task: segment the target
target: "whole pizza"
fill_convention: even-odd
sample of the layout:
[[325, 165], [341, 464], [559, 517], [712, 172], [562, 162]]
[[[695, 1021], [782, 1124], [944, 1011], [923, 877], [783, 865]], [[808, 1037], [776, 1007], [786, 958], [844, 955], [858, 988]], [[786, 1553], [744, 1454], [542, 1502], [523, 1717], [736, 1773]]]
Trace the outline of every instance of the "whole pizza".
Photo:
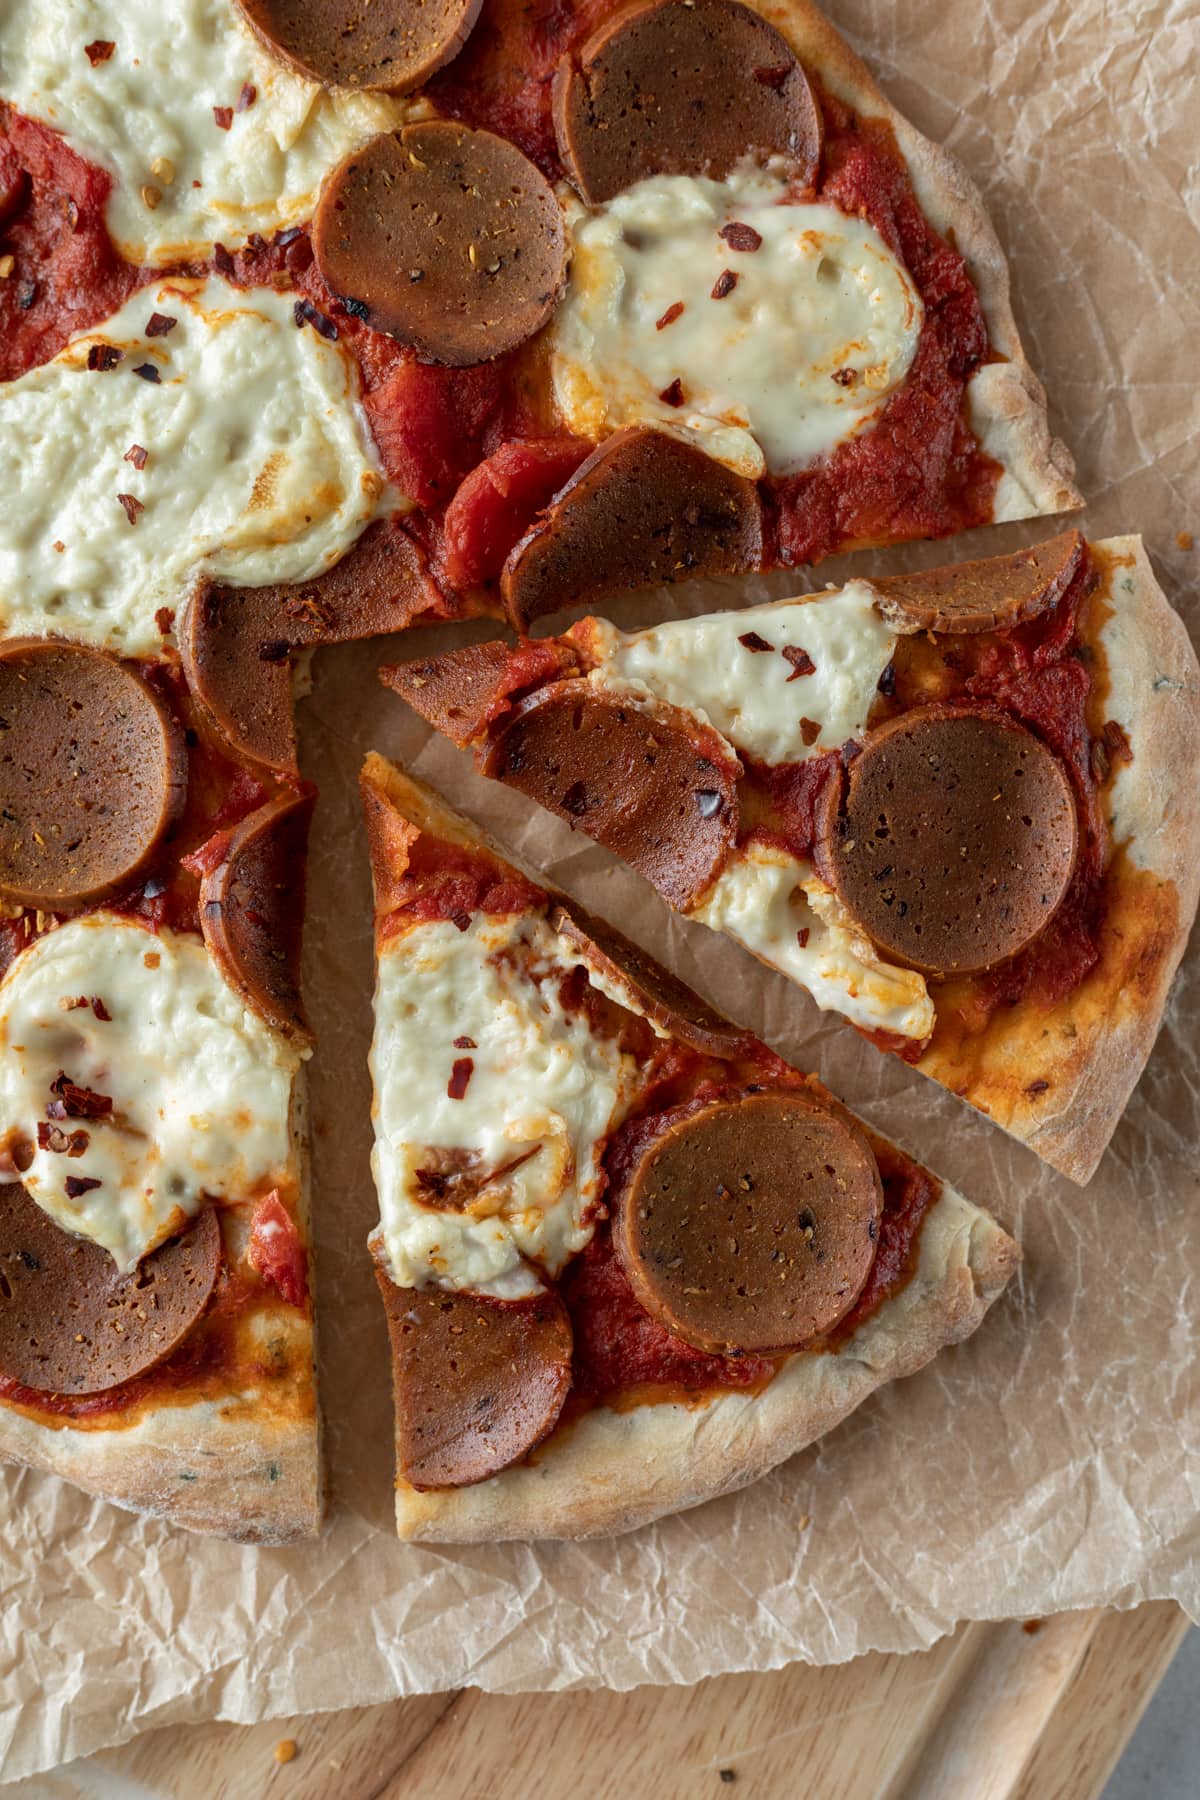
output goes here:
[[[194, 1529], [267, 1544], [317, 1532], [322, 1503], [304, 1064], [316, 1053], [298, 978], [314, 788], [301, 774], [295, 703], [328, 645], [440, 625], [432, 653], [390, 642], [382, 679], [478, 766], [628, 862], [669, 905], [786, 975], [805, 996], [958, 1095], [1076, 1182], [1094, 1172], [1147, 1058], [1198, 906], [1200, 670], [1139, 538], [1061, 529], [984, 559], [897, 573], [888, 549], [1082, 505], [1016, 331], [1002, 252], [967, 175], [902, 117], [810, 0], [174, 0], [7, 0], [0, 39], [0, 1454]], [[449, 1542], [615, 1533], [749, 1482], [978, 1326], [1021, 1256], [1000, 1223], [659, 964], [617, 930], [365, 742], [361, 793], [375, 895], [373, 1261], [392, 1348], [399, 1534]], [[751, 602], [748, 578], [861, 551], [841, 586]], [[683, 585], [672, 617], [621, 630], [605, 616], [616, 596]]]

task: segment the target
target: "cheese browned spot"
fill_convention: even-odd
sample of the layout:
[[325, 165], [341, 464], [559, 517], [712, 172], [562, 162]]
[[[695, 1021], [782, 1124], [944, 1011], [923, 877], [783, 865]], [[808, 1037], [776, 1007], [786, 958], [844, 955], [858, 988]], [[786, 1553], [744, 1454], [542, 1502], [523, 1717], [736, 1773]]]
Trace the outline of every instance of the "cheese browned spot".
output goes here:
[[501, 577], [501, 594], [513, 628], [524, 631], [531, 621], [568, 604], [580, 604], [624, 589], [705, 576], [745, 572], [758, 568], [762, 559], [762, 517], [756, 486], [681, 438], [633, 425], [610, 436], [583, 463], [542, 517], [510, 553]]
[[478, 18], [481, 0], [238, 0], [244, 13], [271, 49], [304, 74], [325, 85], [401, 94], [419, 85], [459, 52]]
[[621, 1262], [642, 1305], [668, 1330], [700, 1349], [716, 1353], [781, 1350], [804, 1344], [830, 1330], [856, 1302], [874, 1261], [883, 1194], [878, 1169], [866, 1137], [842, 1110], [823, 1106], [814, 1098], [793, 1092], [753, 1094], [664, 1119], [663, 1128], [642, 1151], [620, 1207], [614, 1233]]
[[930, 974], [979, 972], [1018, 953], [1048, 925], [1069, 886], [1077, 854], [1078, 824], [1070, 780], [1060, 760], [1031, 732], [1006, 717], [937, 705], [899, 716], [873, 733], [841, 782], [828, 783], [819, 859], [828, 862], [840, 899], [864, 932], [890, 958]]
[[880, 614], [894, 629], [911, 634], [922, 631], [972, 633], [1005, 629], [1034, 618], [1054, 605], [1067, 589], [1080, 566], [1084, 551], [1083, 533], [1073, 528], [1035, 546], [1004, 555], [869, 581]]
[[204, 1313], [221, 1267], [222, 1239], [216, 1212], [210, 1205], [185, 1231], [153, 1251], [130, 1274], [120, 1275], [112, 1256], [96, 1244], [65, 1231], [17, 1184], [0, 1187], [0, 1374], [38, 1391], [72, 1394], [99, 1393], [147, 1372], [168, 1357]]
[[57, 911], [106, 897], [145, 869], [183, 806], [187, 778], [186, 750], [175, 720], [148, 684], [132, 667], [97, 649], [46, 640], [14, 640], [0, 648], [0, 892], [18, 903]]
[[423, 360], [457, 367], [485, 362], [525, 341], [549, 319], [566, 275], [566, 241], [561, 206], [544, 177], [517, 147], [494, 133], [436, 119], [379, 136], [344, 160], [325, 183], [314, 222], [313, 245], [320, 273], [333, 291], [358, 303], [370, 324], [412, 346]]
[[312, 1042], [300, 995], [300, 959], [304, 896], [304, 867], [313, 797], [281, 795], [250, 815], [233, 830], [221, 861], [201, 879], [199, 916], [205, 941], [228, 985], [266, 1022], [301, 1043]]
[[566, 1308], [551, 1292], [511, 1301], [431, 1288], [398, 1288], [378, 1259], [375, 1269], [384, 1301], [392, 1349], [397, 1421], [397, 1466], [400, 1476], [416, 1488], [456, 1487], [484, 1480], [527, 1454], [553, 1427], [570, 1386], [572, 1335]]
[[803, 188], [814, 180], [821, 148], [821, 119], [805, 74], [785, 39], [758, 13], [731, 0], [664, 0], [608, 20], [558, 65], [553, 92], [554, 121], [560, 152], [573, 182], [589, 205], [599, 204], [640, 179], [656, 173], [724, 173], [746, 156], [783, 155], [792, 163], [796, 187]]
[[679, 710], [659, 703], [649, 707], [600, 691], [583, 679], [553, 683], [519, 703], [487, 751], [483, 771], [516, 787], [608, 848], [653, 883], [672, 905], [683, 910], [693, 905], [714, 881], [734, 843], [738, 815], [736, 789], [738, 766], [720, 739]]

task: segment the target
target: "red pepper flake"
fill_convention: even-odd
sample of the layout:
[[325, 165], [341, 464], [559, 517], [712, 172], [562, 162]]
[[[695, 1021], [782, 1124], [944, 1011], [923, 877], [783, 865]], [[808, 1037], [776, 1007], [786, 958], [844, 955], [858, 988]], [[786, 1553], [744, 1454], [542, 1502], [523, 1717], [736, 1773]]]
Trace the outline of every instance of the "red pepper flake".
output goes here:
[[755, 653], [771, 652], [774, 647], [760, 634], [754, 631], [749, 631], [739, 636], [738, 642], [748, 650]]
[[231, 128], [234, 114], [232, 106], [213, 106], [212, 110], [217, 127], [228, 132]]
[[857, 378], [856, 370], [849, 367], [844, 367], [832, 372], [832, 379], [838, 384], [847, 388], [853, 385]]
[[149, 454], [145, 448], [135, 443], [125, 453], [123, 460], [130, 463], [139, 471], [144, 470]]
[[99, 1188], [102, 1184], [99, 1178], [66, 1176], [64, 1183], [64, 1189], [68, 1198], [76, 1198], [92, 1190]]
[[753, 71], [753, 78], [757, 83], [778, 92], [784, 86], [791, 71], [793, 65], [786, 64], [758, 68]]
[[798, 944], [801, 949], [805, 949], [807, 947], [810, 935], [810, 928], [806, 927], [798, 930], [797, 935]]
[[64, 997], [59, 1003], [60, 1009], [67, 1012], [84, 1008], [88, 1005], [87, 996], [81, 995], [74, 998]]
[[243, 84], [236, 106], [236, 112], [242, 113], [250, 109], [255, 103], [257, 99], [257, 89], [255, 85], [247, 82]]
[[145, 328], [145, 336], [152, 338], [164, 336], [174, 329], [178, 322], [177, 317], [160, 313], [156, 311], [151, 314]]
[[111, 1098], [90, 1089], [71, 1082], [64, 1071], [60, 1070], [51, 1085], [50, 1091], [54, 1097], [47, 1107], [47, 1116], [52, 1119], [70, 1118], [105, 1118], [111, 1115], [114, 1106]]
[[801, 677], [814, 673], [816, 665], [806, 650], [797, 646], [784, 646], [781, 653], [794, 671], [787, 679], [789, 683]]
[[722, 300], [730, 294], [737, 284], [739, 278], [738, 274], [726, 268], [719, 275], [711, 291], [711, 298], [716, 301]]
[[739, 221], [731, 221], [719, 230], [718, 236], [734, 250], [748, 253], [757, 251], [762, 243], [761, 234], [750, 225]]
[[115, 42], [103, 40], [96, 40], [84, 47], [84, 52], [92, 66], [95, 67], [110, 60], [114, 53], [116, 47]]
[[296, 326], [301, 329], [306, 323], [311, 324], [321, 337], [332, 341], [338, 338], [338, 326], [305, 297], [294, 302], [293, 313]]
[[174, 610], [166, 607], [161, 607], [155, 611], [155, 624], [161, 635], [168, 635], [174, 624], [175, 614]]
[[682, 406], [685, 402], [684, 390], [680, 379], [676, 377], [668, 387], [659, 393], [659, 398], [662, 403], [677, 408]]
[[93, 996], [90, 1001], [91, 1009], [96, 1019], [102, 1022], [111, 1022], [111, 1015], [102, 999], [98, 996]]
[[471, 927], [471, 914], [464, 909], [458, 909], [449, 915], [451, 921], [459, 931], [465, 933]]
[[236, 272], [236, 265], [232, 254], [219, 242], [214, 245], [212, 259], [216, 272], [227, 278], [232, 278]]
[[476, 1042], [469, 1036], [464, 1035], [456, 1037], [453, 1041], [453, 1047], [460, 1049], [473, 1049], [477, 1047]]
[[666, 328], [676, 321], [685, 312], [685, 303], [681, 301], [676, 301], [669, 306], [660, 318], [656, 322], [656, 330], [660, 331]]
[[454, 1061], [447, 1089], [448, 1098], [458, 1100], [464, 1097], [474, 1069], [473, 1058], [463, 1057]]
[[1027, 1085], [1024, 1091], [1030, 1098], [1034, 1098], [1049, 1090], [1050, 1083], [1044, 1079], [1037, 1079]]
[[802, 717], [799, 723], [801, 738], [805, 747], [811, 747], [817, 740], [820, 734], [820, 724], [806, 717]]
[[144, 510], [144, 503], [135, 496], [127, 493], [118, 493], [116, 497], [123, 509], [130, 525], [135, 526], [139, 516]]
[[159, 384], [161, 380], [160, 372], [154, 364], [146, 363], [135, 366], [132, 372], [140, 378], [152, 384]]
[[38, 1122], [37, 1139], [39, 1148], [57, 1154], [65, 1154], [70, 1158], [78, 1158], [86, 1152], [90, 1142], [90, 1134], [81, 1128], [67, 1134], [59, 1125]]
[[106, 372], [116, 367], [123, 360], [123, 352], [113, 344], [94, 344], [88, 348], [87, 367], [90, 372]]

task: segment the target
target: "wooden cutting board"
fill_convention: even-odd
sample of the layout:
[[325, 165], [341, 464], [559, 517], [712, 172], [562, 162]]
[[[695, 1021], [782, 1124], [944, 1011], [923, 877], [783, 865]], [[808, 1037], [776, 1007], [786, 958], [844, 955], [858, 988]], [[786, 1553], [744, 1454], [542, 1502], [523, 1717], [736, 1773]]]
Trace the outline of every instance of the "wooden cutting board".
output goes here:
[[247, 1727], [209, 1725], [167, 1729], [6, 1791], [27, 1800], [394, 1800], [691, 1800], [730, 1793], [777, 1800], [1095, 1800], [1188, 1627], [1175, 1604], [1158, 1601], [1126, 1614], [1090, 1611], [1023, 1623], [969, 1624], [921, 1656], [866, 1656], [838, 1668], [792, 1665], [776, 1673], [725, 1676], [692, 1687], [505, 1697], [468, 1690]]

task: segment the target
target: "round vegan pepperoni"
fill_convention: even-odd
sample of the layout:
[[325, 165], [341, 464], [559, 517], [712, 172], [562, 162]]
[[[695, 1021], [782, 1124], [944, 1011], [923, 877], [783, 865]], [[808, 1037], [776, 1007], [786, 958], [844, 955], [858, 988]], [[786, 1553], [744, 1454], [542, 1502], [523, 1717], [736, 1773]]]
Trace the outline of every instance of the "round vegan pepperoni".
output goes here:
[[143, 1374], [169, 1357], [204, 1313], [221, 1267], [222, 1239], [216, 1212], [210, 1206], [180, 1234], [151, 1252], [131, 1274], [120, 1275], [110, 1254], [89, 1240], [64, 1231], [18, 1184], [0, 1187], [0, 1373], [37, 1391], [76, 1395], [102, 1392]]
[[1031, 548], [1000, 556], [870, 581], [880, 614], [898, 630], [909, 633], [929, 630], [945, 633], [977, 633], [1010, 627], [1033, 619], [1053, 606], [1070, 585], [1084, 557], [1084, 538], [1078, 530], [1070, 530]]
[[194, 589], [177, 626], [177, 638], [188, 689], [210, 726], [235, 752], [285, 774], [298, 775], [292, 701], [292, 674], [289, 643], [281, 637], [273, 642], [264, 635], [263, 590], [222, 587], [203, 579]]
[[641, 179], [658, 174], [706, 174], [720, 179], [744, 156], [780, 154], [791, 159], [801, 188], [815, 179], [821, 148], [821, 117], [804, 71], [783, 36], [759, 14], [733, 0], [661, 0], [607, 21], [560, 63], [553, 86], [553, 113], [560, 154], [574, 184], [590, 206], [600, 204]]
[[270, 48], [306, 75], [322, 84], [403, 93], [419, 85], [459, 52], [478, 18], [482, 0], [239, 0], [244, 13]]
[[516, 787], [621, 857], [653, 884], [677, 910], [689, 907], [716, 877], [734, 841], [737, 819], [736, 768], [707, 744], [697, 723], [678, 709], [663, 704], [647, 710], [578, 679], [552, 684], [521, 701], [488, 751], [483, 771]]
[[1071, 785], [1063, 764], [1034, 734], [1011, 720], [954, 707], [929, 707], [898, 717], [871, 735], [843, 783], [829, 783], [821, 854], [849, 911], [886, 956], [932, 975], [982, 971], [1017, 954], [1046, 927], [1065, 894], [1075, 865], [1079, 830]]
[[233, 830], [222, 862], [202, 877], [199, 909], [203, 936], [226, 981], [256, 1013], [284, 1034], [311, 1041], [300, 997], [300, 957], [304, 902], [305, 855], [313, 802], [310, 796], [282, 795], [250, 815]]
[[375, 327], [412, 346], [422, 360], [456, 367], [486, 362], [525, 341], [550, 318], [566, 273], [566, 242], [561, 205], [539, 170], [507, 139], [448, 120], [436, 120], [381, 134], [343, 160], [324, 184], [314, 222], [313, 246], [324, 281]]
[[108, 896], [143, 872], [183, 806], [187, 781], [186, 751], [181, 733], [164, 704], [135, 670], [102, 650], [47, 640], [14, 640], [0, 648], [0, 890], [9, 901], [61, 911]]
[[792, 1349], [828, 1332], [852, 1307], [866, 1283], [874, 1258], [883, 1197], [879, 1172], [868, 1141], [849, 1116], [801, 1093], [750, 1094], [671, 1119], [646, 1148], [634, 1168], [613, 1232], [620, 1259], [642, 1306], [668, 1330], [697, 1348], [718, 1354]]
[[435, 1288], [411, 1289], [397, 1287], [379, 1261], [375, 1268], [384, 1301], [392, 1349], [397, 1420], [397, 1465], [399, 1474], [415, 1488], [457, 1487], [483, 1481], [524, 1456], [549, 1433], [558, 1417], [571, 1382], [572, 1331], [562, 1299], [550, 1292], [512, 1302]]

